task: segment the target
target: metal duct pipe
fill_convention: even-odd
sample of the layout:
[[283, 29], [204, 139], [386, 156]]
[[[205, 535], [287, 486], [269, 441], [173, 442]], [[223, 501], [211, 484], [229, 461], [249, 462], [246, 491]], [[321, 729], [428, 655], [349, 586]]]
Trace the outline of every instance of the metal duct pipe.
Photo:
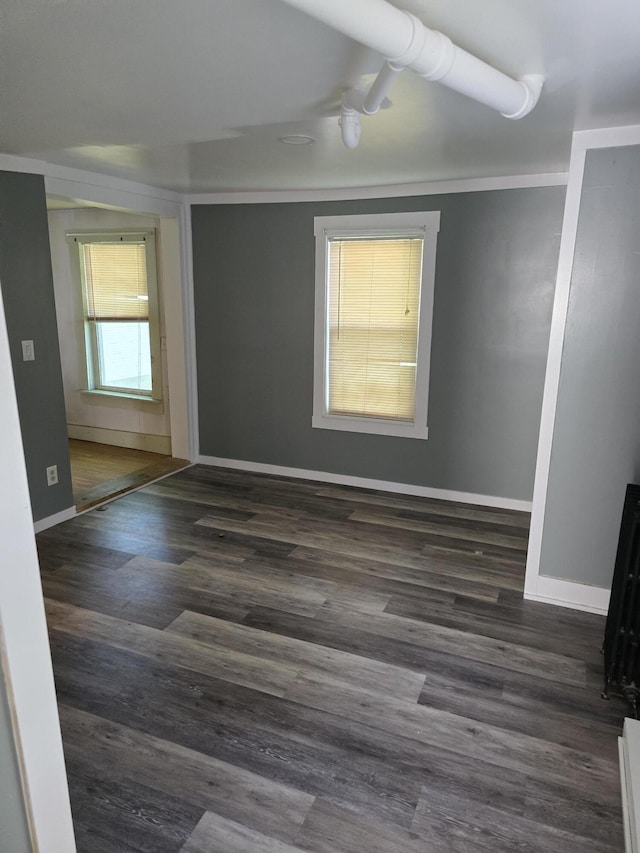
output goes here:
[[518, 119], [528, 114], [538, 102], [544, 79], [539, 75], [528, 75], [519, 80], [514, 80], [451, 42], [448, 37], [427, 27], [413, 14], [395, 7], [384, 0], [283, 0], [288, 4], [304, 12], [383, 55], [396, 68], [409, 67], [425, 79], [436, 81], [475, 100], [490, 106], [507, 118]]

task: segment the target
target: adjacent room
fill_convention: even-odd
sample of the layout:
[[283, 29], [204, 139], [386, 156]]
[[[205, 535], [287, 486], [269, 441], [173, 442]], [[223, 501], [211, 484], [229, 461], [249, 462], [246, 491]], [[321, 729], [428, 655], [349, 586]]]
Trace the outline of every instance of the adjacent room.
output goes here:
[[[182, 331], [176, 323], [167, 323], [168, 290], [180, 285], [165, 268], [168, 256], [164, 243], [171, 241], [171, 234], [159, 218], [140, 216], [124, 210], [103, 209], [78, 200], [47, 196], [47, 205], [56, 315], [69, 446], [73, 500], [77, 511], [82, 511], [187, 466], [188, 461], [172, 453], [169, 355], [182, 345]], [[177, 412], [174, 405], [174, 418], [186, 419], [186, 412]], [[176, 336], [178, 341], [168, 340], [168, 333]]]
[[640, 807], [636, 582], [640, 582], [640, 394], [640, 243], [640, 10], [629, 0], [603, 6], [517, 0], [255, 0], [115, 5], [104, 0], [31, 1], [3, 9], [0, 33], [0, 399], [0, 508], [0, 638], [3, 648], [0, 712], [0, 849], [12, 853], [355, 853], [636, 851]]

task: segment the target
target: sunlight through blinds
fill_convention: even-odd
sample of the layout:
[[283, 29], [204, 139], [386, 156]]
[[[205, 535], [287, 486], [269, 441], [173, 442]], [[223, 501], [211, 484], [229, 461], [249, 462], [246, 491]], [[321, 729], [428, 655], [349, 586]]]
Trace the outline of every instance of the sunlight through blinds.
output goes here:
[[391, 237], [387, 238], [329, 238], [328, 369], [328, 409], [329, 413], [410, 421], [414, 419], [417, 352], [423, 241], [421, 237]]
[[132, 320], [139, 321], [148, 320], [148, 295], [145, 243], [121, 242], [113, 243], [97, 242], [83, 244], [83, 249], [88, 318], [101, 321], [120, 320]]

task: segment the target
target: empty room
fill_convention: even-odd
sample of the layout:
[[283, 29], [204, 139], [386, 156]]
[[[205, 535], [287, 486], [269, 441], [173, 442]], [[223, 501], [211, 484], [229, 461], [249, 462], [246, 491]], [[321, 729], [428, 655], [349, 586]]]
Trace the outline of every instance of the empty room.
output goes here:
[[640, 849], [639, 659], [640, 507], [640, 9], [629, 0], [604, 4], [514, 0], [260, 0], [112, 3], [101, 0], [28, 0], [0, 11], [0, 455], [0, 647], [0, 853], [557, 853], [630, 853]]

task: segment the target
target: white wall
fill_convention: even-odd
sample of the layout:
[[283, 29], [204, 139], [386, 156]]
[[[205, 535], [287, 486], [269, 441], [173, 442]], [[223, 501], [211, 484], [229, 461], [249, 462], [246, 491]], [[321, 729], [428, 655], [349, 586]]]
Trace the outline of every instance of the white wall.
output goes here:
[[626, 486], [640, 477], [640, 334], [640, 322], [638, 233], [640, 229], [640, 145], [589, 150], [586, 159], [558, 393], [540, 561], [540, 574], [608, 590], [611, 585]]
[[626, 483], [640, 479], [640, 405], [638, 395], [639, 324], [638, 281], [638, 188], [640, 184], [640, 125], [574, 132], [541, 424], [524, 597], [606, 614]]
[[10, 853], [32, 853], [32, 848], [26, 810], [25, 797], [16, 748], [13, 724], [11, 718], [3, 672], [0, 681], [0, 842]]
[[[57, 320], [60, 344], [67, 424], [155, 436], [170, 436], [168, 370], [165, 346], [162, 350], [163, 411], [151, 411], [138, 401], [120, 398], [102, 398], [83, 394], [84, 376], [83, 368], [84, 358], [82, 300], [78, 285], [72, 273], [69, 245], [66, 240], [66, 232], [70, 230], [143, 228], [159, 228], [160, 221], [156, 218], [94, 208], [49, 211], [49, 227]], [[158, 274], [161, 337], [166, 338], [165, 317], [165, 303], [161, 264], [158, 263]], [[162, 233], [158, 231], [158, 258], [162, 259]]]
[[[21, 772], [24, 798], [34, 847], [40, 853], [74, 853], [75, 846], [44, 607], [29, 495], [3, 303], [0, 293], [0, 399], [2, 403], [0, 422], [0, 539], [3, 548], [0, 563], [0, 648], [18, 760]], [[8, 852], [20, 849], [5, 846], [0, 838], [0, 849]]]

